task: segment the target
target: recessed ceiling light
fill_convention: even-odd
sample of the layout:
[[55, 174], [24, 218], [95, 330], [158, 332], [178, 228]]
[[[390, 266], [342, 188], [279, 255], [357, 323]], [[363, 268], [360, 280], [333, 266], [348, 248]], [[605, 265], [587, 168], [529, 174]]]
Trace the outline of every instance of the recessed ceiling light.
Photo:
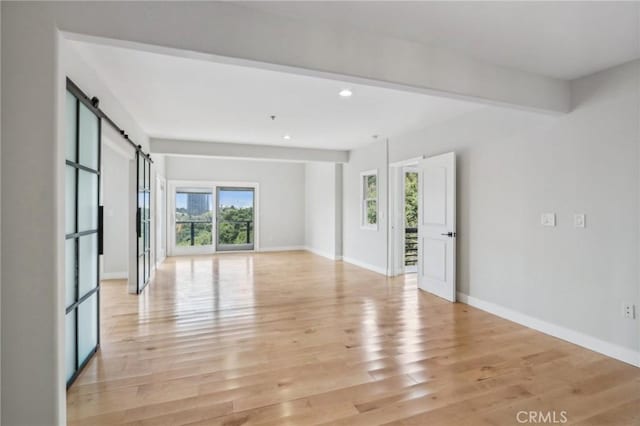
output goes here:
[[283, 139], [288, 140], [292, 139], [290, 138], [292, 137], [288, 134], [285, 134], [283, 137]]
[[340, 91], [339, 94], [342, 97], [351, 97], [353, 93], [350, 89], [344, 89]]

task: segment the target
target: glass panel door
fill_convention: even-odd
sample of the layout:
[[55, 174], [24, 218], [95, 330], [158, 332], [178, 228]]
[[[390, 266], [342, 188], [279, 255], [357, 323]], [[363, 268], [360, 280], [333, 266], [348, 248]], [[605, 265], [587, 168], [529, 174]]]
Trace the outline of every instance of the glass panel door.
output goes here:
[[65, 358], [67, 388], [71, 384], [99, 347], [99, 245], [100, 222], [99, 217], [99, 195], [101, 132], [101, 120], [98, 113], [73, 84], [68, 82], [66, 96], [65, 199], [65, 340]]
[[151, 264], [150, 233], [151, 225], [150, 203], [151, 189], [151, 162], [147, 156], [143, 155], [140, 151], [136, 151], [137, 171], [137, 192], [138, 196], [137, 221], [137, 275], [137, 294], [141, 293], [148, 283], [150, 278]]
[[[175, 247], [184, 249], [185, 253], [190, 251], [197, 252], [199, 248], [212, 246], [212, 221], [213, 217], [212, 194], [211, 190], [201, 189], [177, 188], [175, 194]], [[195, 250], [188, 250], [192, 248]]]
[[216, 251], [254, 250], [254, 188], [222, 187], [217, 187], [217, 232]]

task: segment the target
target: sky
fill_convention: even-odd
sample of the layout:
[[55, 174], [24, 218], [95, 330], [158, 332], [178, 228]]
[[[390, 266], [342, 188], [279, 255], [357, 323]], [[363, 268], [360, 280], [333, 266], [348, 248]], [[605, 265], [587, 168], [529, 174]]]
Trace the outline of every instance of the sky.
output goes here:
[[[253, 191], [229, 190], [220, 190], [219, 203], [224, 207], [228, 206], [243, 207], [253, 207]], [[176, 193], [176, 208], [187, 208], [187, 195], [184, 193]], [[211, 207], [211, 200], [210, 205]]]

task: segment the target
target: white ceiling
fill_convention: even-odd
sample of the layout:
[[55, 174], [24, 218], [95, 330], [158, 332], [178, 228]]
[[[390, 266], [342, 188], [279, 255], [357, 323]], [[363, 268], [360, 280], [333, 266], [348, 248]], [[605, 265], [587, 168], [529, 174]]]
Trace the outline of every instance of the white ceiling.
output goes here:
[[[346, 150], [370, 143], [374, 134], [386, 137], [448, 119], [481, 107], [467, 102], [383, 88], [352, 84], [326, 79], [179, 57], [75, 41], [71, 43], [77, 51], [96, 71], [124, 106], [137, 120], [145, 132], [152, 137]], [[352, 98], [341, 98], [337, 93], [346, 86], [354, 92]], [[290, 134], [291, 140], [284, 140], [284, 134]], [[274, 121], [269, 118], [271, 114], [278, 116]]]
[[620, 64], [640, 57], [640, 2], [519, 2], [407, 2], [397, 1], [375, 2], [371, 1], [285, 2], [238, 2], [239, 5], [279, 15], [321, 24], [330, 24], [452, 49], [491, 63], [562, 79], [572, 79]]

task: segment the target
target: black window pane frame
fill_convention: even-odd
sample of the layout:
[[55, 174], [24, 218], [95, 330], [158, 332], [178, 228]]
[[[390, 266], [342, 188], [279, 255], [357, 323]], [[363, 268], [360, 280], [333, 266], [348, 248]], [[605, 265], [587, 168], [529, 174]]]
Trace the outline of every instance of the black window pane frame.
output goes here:
[[[73, 240], [74, 248], [74, 302], [65, 307], [65, 322], [68, 315], [74, 315], [74, 370], [66, 384], [67, 389], [70, 387], [100, 347], [100, 272], [98, 266], [96, 273], [96, 286], [80, 297], [79, 296], [80, 238], [89, 235], [98, 234], [97, 243], [100, 239], [101, 231], [100, 211], [101, 147], [101, 132], [102, 122], [101, 117], [97, 110], [73, 82], [67, 79], [66, 90], [75, 98], [75, 159], [65, 159], [65, 165], [73, 168], [75, 175], [75, 195], [74, 208], [75, 222], [73, 232], [65, 234], [65, 240]], [[96, 218], [97, 228], [78, 232], [79, 222], [79, 173], [82, 171], [96, 175], [96, 189], [98, 204], [96, 208]], [[95, 294], [97, 299], [97, 318], [97, 338], [96, 345], [83, 360], [79, 358], [79, 319], [78, 308]], [[97, 170], [80, 163], [80, 141], [82, 136], [80, 132], [80, 107], [81, 103], [97, 117]], [[96, 246], [97, 260], [99, 266], [100, 248]]]

